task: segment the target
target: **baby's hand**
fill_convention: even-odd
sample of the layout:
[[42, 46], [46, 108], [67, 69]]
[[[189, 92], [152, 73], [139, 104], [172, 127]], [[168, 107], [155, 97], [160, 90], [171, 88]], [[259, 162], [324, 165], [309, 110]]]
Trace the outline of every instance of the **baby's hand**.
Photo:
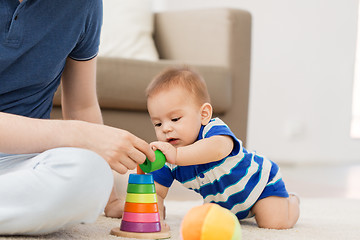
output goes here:
[[177, 149], [172, 145], [171, 144], [166, 142], [156, 141], [149, 144], [154, 151], [158, 149], [159, 150], [165, 155], [167, 162], [171, 163], [172, 164], [176, 164], [177, 153]]

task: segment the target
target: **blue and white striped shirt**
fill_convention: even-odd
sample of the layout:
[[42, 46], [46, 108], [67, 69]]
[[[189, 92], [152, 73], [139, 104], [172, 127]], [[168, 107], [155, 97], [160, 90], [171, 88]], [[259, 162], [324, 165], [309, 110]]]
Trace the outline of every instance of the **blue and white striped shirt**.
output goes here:
[[242, 145], [241, 141], [237, 139], [225, 123], [218, 118], [214, 118], [206, 126], [202, 126], [197, 140], [217, 135], [227, 135], [232, 137], [234, 142], [234, 147], [232, 151], [228, 156], [221, 160], [204, 164], [187, 166], [179, 166], [167, 163], [163, 168], [157, 171], [153, 172], [154, 180], [165, 187], [170, 187], [174, 179], [182, 183], [186, 188], [191, 189], [202, 195], [205, 203], [216, 203], [232, 211], [240, 220], [251, 216], [250, 210], [257, 200], [270, 196], [288, 197], [278, 166], [273, 162], [264, 157], [247, 151]]

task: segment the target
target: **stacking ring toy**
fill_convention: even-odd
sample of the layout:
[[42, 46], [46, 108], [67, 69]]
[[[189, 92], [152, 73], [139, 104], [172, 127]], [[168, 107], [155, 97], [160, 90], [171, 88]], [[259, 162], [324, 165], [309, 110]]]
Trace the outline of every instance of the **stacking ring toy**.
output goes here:
[[128, 183], [131, 184], [154, 184], [153, 176], [149, 174], [130, 174], [129, 177]]
[[120, 227], [116, 227], [111, 230], [111, 235], [135, 239], [161, 239], [170, 238], [170, 228], [166, 225], [161, 226], [159, 211], [157, 201], [157, 196], [154, 182], [152, 174], [145, 174], [142, 171], [142, 174], [130, 174], [129, 177], [124, 211]]
[[124, 212], [123, 215], [122, 219], [125, 221], [132, 222], [160, 222], [160, 217], [158, 212], [156, 213], [140, 213]]
[[145, 194], [127, 193], [126, 198], [126, 202], [139, 203], [157, 203], [157, 197], [156, 193], [146, 194]]
[[134, 222], [130, 222], [122, 220], [121, 227], [120, 225], [120, 230], [130, 232], [144, 233], [159, 232], [161, 231], [161, 227], [160, 222], [144, 222], [140, 223]]
[[127, 189], [127, 193], [156, 193], [155, 189], [155, 185], [153, 184], [134, 184], [129, 183]]
[[159, 150], [155, 150], [155, 161], [153, 162], [151, 162], [147, 157], [144, 163], [139, 165], [142, 171], [146, 172], [144, 173], [149, 173], [162, 168], [165, 165], [166, 159], [163, 153]]
[[159, 212], [157, 203], [137, 203], [125, 202], [124, 212], [142, 213], [155, 213]]

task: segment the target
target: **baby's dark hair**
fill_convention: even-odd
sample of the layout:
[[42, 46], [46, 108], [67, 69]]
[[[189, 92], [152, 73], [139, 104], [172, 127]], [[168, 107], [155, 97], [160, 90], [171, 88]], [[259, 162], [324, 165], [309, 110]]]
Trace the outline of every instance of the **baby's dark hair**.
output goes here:
[[199, 105], [201, 105], [207, 102], [210, 103], [210, 98], [205, 81], [200, 74], [186, 66], [182, 66], [178, 67], [174, 67], [168, 68], [153, 78], [146, 90], [146, 97], [148, 98], [162, 90], [173, 87], [181, 87], [185, 89], [192, 95]]

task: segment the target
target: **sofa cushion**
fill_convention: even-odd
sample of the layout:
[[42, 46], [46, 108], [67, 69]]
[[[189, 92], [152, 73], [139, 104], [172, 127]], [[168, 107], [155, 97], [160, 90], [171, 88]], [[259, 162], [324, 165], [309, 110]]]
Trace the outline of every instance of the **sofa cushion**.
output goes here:
[[[101, 107], [106, 108], [146, 111], [146, 103], [145, 90], [148, 84], [154, 76], [168, 67], [179, 65], [181, 62], [165, 60], [160, 60], [156, 62], [129, 59], [111, 58], [100, 58], [98, 59], [97, 82], [98, 96]], [[222, 113], [229, 109], [231, 105], [232, 91], [230, 71], [226, 67], [187, 64], [202, 75], [206, 81], [215, 113]]]
[[103, 3], [104, 9], [100, 48], [99, 51], [99, 56], [118, 57], [147, 60], [158, 61], [158, 54], [153, 40], [154, 18], [152, 10], [153, 0], [104, 0]]

